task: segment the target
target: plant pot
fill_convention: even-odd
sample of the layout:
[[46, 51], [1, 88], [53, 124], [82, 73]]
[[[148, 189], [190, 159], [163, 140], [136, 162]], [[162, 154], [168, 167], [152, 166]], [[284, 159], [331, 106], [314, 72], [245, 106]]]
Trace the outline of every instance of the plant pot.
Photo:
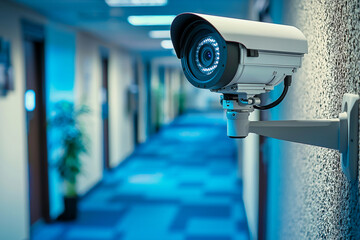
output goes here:
[[59, 220], [64, 221], [71, 221], [76, 219], [77, 217], [77, 203], [78, 199], [75, 195], [75, 197], [64, 197], [64, 212], [59, 216]]

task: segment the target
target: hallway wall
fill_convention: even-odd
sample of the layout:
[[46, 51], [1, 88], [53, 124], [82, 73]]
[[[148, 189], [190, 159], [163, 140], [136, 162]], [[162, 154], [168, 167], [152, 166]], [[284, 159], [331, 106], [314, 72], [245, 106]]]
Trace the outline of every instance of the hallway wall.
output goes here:
[[0, 36], [11, 43], [11, 56], [14, 72], [15, 90], [10, 92], [6, 97], [0, 97], [0, 198], [0, 239], [27, 239], [29, 231], [28, 194], [28, 179], [27, 156], [26, 127], [24, 104], [25, 80], [25, 72], [22, 36], [20, 18], [25, 17], [41, 22], [45, 21], [42, 17], [37, 15], [32, 12], [14, 5], [0, 2]]
[[180, 106], [180, 82], [181, 84], [180, 74], [182, 74], [181, 70], [177, 68], [167, 68], [165, 71], [165, 81], [164, 85], [165, 89], [164, 104], [163, 109], [164, 107], [164, 123], [168, 123], [172, 121], [179, 113], [178, 111]]
[[147, 100], [148, 98], [147, 93], [148, 95], [147, 86], [147, 78], [146, 74], [149, 74], [146, 72], [146, 68], [144, 60], [139, 56], [135, 58], [137, 62], [137, 67], [136, 71], [138, 72], [139, 90], [139, 115], [138, 120], [139, 118], [138, 126], [139, 130], [138, 135], [138, 139], [139, 143], [143, 143], [147, 140], [148, 134], [147, 124], [148, 116]]
[[111, 131], [109, 132], [110, 142], [110, 166], [115, 167], [130, 154], [131, 154], [134, 148], [133, 131], [133, 118], [127, 111], [126, 95], [127, 89], [134, 77], [134, 73], [132, 67], [132, 59], [130, 55], [123, 50], [117, 49], [111, 49], [109, 59], [110, 59], [109, 70], [109, 122]]
[[182, 81], [183, 74], [181, 69], [177, 67], [166, 66], [159, 64], [157, 60], [153, 60], [151, 64], [151, 81], [150, 85], [151, 89], [151, 108], [152, 110], [150, 114], [151, 116], [151, 121], [153, 125], [150, 132], [154, 132], [156, 128], [162, 125], [167, 124], [180, 114], [179, 109], [180, 111], [182, 94], [181, 84], [185, 83], [185, 81]]
[[[269, 199], [268, 224], [267, 235], [269, 239], [360, 239], [359, 181], [351, 186], [342, 172], [340, 162], [340, 154], [334, 150], [274, 140], [269, 140], [272, 154], [269, 160]], [[294, 25], [303, 31], [308, 40], [309, 46], [309, 53], [305, 55], [302, 67], [295, 77], [286, 100], [280, 106], [278, 112], [272, 110], [271, 119], [306, 119], [337, 118], [341, 107], [342, 98], [345, 93], [360, 94], [360, 27], [359, 23], [360, 15], [360, 4], [358, 0], [340, 1], [291, 0], [283, 2], [284, 23]]]
[[[126, 112], [126, 89], [133, 77], [132, 58], [130, 54], [118, 47], [109, 44], [93, 36], [82, 32], [69, 26], [51, 21], [34, 12], [16, 4], [0, 1], [0, 37], [11, 43], [11, 57], [15, 80], [15, 90], [10, 92], [6, 97], [0, 97], [0, 235], [0, 239], [29, 239], [29, 209], [28, 168], [26, 118], [24, 106], [25, 78], [23, 43], [21, 20], [26, 19], [43, 25], [45, 30], [45, 53], [46, 61], [45, 70], [47, 93], [46, 97], [47, 109], [47, 115], [51, 114], [53, 104], [61, 100], [73, 101], [88, 104], [91, 109], [91, 113], [84, 121], [88, 135], [91, 140], [90, 152], [88, 156], [83, 156], [84, 174], [79, 177], [78, 191], [80, 195], [85, 193], [101, 179], [103, 173], [101, 109], [101, 87], [100, 47], [105, 47], [109, 49], [109, 81], [110, 135], [110, 166], [115, 167], [132, 152], [134, 148], [132, 138], [133, 122]], [[50, 215], [55, 219], [62, 210], [62, 186], [56, 171], [53, 159], [49, 150]]]
[[[26, 116], [24, 107], [25, 77], [23, 39], [21, 20], [25, 19], [39, 24], [44, 27], [45, 48], [45, 72], [47, 119], [52, 115], [54, 104], [63, 100], [73, 102], [77, 105], [84, 104], [90, 108], [90, 114], [82, 117], [84, 128], [90, 140], [89, 149], [89, 154], [81, 156], [83, 171], [78, 177], [77, 187], [79, 196], [85, 194], [103, 178], [103, 164], [102, 103], [101, 80], [102, 73], [101, 64], [101, 49], [106, 49], [109, 55], [109, 87], [108, 92], [109, 102], [109, 133], [110, 167], [115, 168], [127, 157], [132, 153], [135, 147], [134, 140], [134, 118], [128, 111], [127, 89], [133, 81], [138, 70], [140, 111], [138, 123], [140, 143], [146, 141], [149, 133], [148, 129], [147, 115], [155, 113], [156, 117], [152, 124], [159, 123], [158, 128], [170, 122], [179, 114], [181, 82], [183, 77], [181, 69], [173, 66], [154, 64], [152, 59], [143, 59], [137, 54], [121, 48], [71, 26], [44, 17], [40, 14], [25, 7], [5, 1], [0, 1], [0, 37], [11, 43], [11, 56], [15, 79], [15, 91], [11, 91], [6, 97], [0, 97], [0, 239], [28, 239], [30, 230], [29, 211], [28, 166]], [[62, 182], [56, 169], [57, 155], [61, 149], [54, 145], [58, 142], [48, 128], [48, 144], [50, 216], [54, 220], [63, 210]], [[151, 109], [147, 107], [146, 84], [151, 85], [152, 106], [157, 106]], [[134, 60], [138, 61], [138, 69], [134, 68]], [[146, 70], [146, 66], [150, 67], [150, 71]], [[150, 77], [146, 75], [151, 73]]]
[[101, 179], [103, 171], [103, 164], [102, 133], [101, 97], [101, 81], [102, 71], [101, 66], [100, 43], [95, 39], [87, 34], [79, 32], [76, 39], [76, 76], [75, 80], [76, 84], [75, 91], [77, 104], [86, 104], [90, 109], [90, 114], [83, 117], [83, 121], [84, 129], [90, 140], [88, 154], [82, 155], [83, 174], [78, 175], [78, 185], [77, 187], [80, 195], [84, 194], [84, 193]]

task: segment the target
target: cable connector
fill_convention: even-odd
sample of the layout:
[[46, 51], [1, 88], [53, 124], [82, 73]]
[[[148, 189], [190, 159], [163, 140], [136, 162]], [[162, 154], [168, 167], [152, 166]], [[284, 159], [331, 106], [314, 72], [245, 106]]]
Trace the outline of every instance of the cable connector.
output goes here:
[[276, 106], [281, 103], [282, 99], [283, 100], [287, 93], [289, 86], [291, 86], [292, 76], [286, 76], [284, 79], [284, 88], [282, 93], [278, 99], [272, 103], [264, 106], [258, 106], [254, 105], [254, 108], [260, 110], [265, 110], [270, 109]]
[[287, 86], [291, 86], [292, 78], [292, 76], [286, 76], [284, 79], [284, 85]]

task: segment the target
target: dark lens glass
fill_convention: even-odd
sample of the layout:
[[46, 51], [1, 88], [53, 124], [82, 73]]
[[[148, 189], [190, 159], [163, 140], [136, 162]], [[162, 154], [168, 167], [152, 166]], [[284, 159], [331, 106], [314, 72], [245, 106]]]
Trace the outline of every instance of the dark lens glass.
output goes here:
[[199, 54], [199, 59], [202, 66], [206, 68], [210, 66], [213, 62], [214, 58], [214, 51], [212, 46], [208, 44], [206, 44], [200, 49]]
[[207, 50], [205, 53], [205, 59], [209, 61], [210, 59], [211, 61], [212, 55], [211, 51]]

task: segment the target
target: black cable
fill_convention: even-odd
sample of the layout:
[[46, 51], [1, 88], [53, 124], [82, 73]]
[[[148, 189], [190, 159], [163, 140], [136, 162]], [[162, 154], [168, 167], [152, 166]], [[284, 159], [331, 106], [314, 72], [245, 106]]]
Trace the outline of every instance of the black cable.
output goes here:
[[285, 97], [287, 93], [289, 86], [291, 86], [291, 80], [292, 80], [291, 76], [286, 76], [284, 80], [284, 88], [282, 93], [278, 99], [272, 103], [264, 106], [258, 106], [254, 105], [254, 108], [260, 110], [266, 110], [274, 107], [281, 103], [281, 102]]

